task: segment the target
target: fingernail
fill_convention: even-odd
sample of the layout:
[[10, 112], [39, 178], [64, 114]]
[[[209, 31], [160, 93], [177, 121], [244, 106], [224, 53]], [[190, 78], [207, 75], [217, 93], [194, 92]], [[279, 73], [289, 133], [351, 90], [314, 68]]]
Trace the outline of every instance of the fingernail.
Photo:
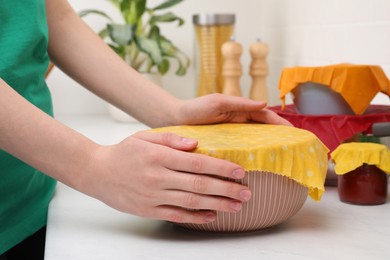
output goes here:
[[243, 178], [245, 175], [245, 171], [242, 169], [237, 169], [233, 171], [232, 175], [236, 178]]
[[187, 138], [182, 138], [181, 141], [186, 144], [189, 145], [193, 145], [197, 143], [197, 141], [193, 139]]
[[240, 192], [240, 196], [244, 201], [248, 201], [251, 197], [251, 191], [249, 190], [241, 190]]
[[215, 213], [208, 213], [205, 218], [205, 222], [207, 222], [207, 223], [215, 221], [216, 218]]
[[236, 211], [240, 211], [242, 206], [242, 203], [240, 202], [234, 202], [230, 203], [230, 208]]

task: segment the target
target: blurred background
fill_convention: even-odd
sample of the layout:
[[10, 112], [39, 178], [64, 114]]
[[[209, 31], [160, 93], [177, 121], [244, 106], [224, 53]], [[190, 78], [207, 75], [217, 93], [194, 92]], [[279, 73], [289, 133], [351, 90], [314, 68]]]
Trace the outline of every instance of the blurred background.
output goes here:
[[[267, 79], [269, 95], [269, 105], [280, 105], [278, 86], [281, 72], [284, 67], [300, 66], [319, 66], [340, 63], [380, 65], [388, 77], [390, 77], [390, 1], [386, 0], [279, 0], [185, 0], [170, 10], [185, 20], [185, 24], [178, 28], [175, 22], [162, 26], [162, 33], [170, 39], [191, 58], [192, 64], [184, 78], [176, 76], [173, 69], [163, 77], [163, 88], [179, 98], [186, 99], [195, 97], [197, 90], [195, 69], [193, 65], [195, 60], [195, 34], [192, 19], [193, 14], [208, 13], [235, 13], [236, 19], [234, 27], [236, 41], [242, 44], [243, 52], [241, 59], [243, 74], [240, 80], [242, 95], [248, 97], [251, 83], [251, 79], [248, 73], [250, 63], [249, 46], [259, 38], [269, 45], [270, 50], [267, 60], [269, 67], [269, 75]], [[55, 111], [56, 116], [107, 114], [106, 103], [84, 89], [65, 75], [55, 67], [48, 79], [48, 84], [52, 92]], [[120, 17], [116, 10], [105, 0], [69, 0], [70, 4], [78, 11], [91, 8], [102, 10], [120, 21]], [[84, 19], [96, 32], [105, 26], [106, 20], [97, 16], [89, 16]], [[390, 99], [379, 93], [372, 103], [390, 105]], [[153, 7], [163, 1], [157, 0], [148, 0], [148, 6]]]

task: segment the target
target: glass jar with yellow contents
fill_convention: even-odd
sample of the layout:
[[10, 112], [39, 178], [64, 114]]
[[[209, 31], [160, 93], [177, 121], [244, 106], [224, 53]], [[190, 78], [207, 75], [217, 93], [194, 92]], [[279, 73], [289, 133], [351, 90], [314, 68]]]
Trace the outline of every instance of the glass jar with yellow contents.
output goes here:
[[388, 190], [388, 174], [390, 174], [390, 151], [385, 145], [373, 143], [363, 143], [354, 142], [341, 144], [331, 153], [331, 157], [335, 165], [335, 172], [338, 176], [338, 190], [340, 201], [348, 203], [362, 205], [377, 205], [386, 203]]
[[195, 59], [195, 63], [198, 80], [197, 84], [198, 88], [197, 92], [198, 96], [213, 93], [221, 93], [223, 88], [222, 63], [223, 63], [221, 49], [222, 45], [230, 39], [234, 32], [235, 14], [198, 14], [193, 16], [193, 22], [195, 29], [196, 38]]
[[[326, 174], [328, 157], [328, 150], [318, 138], [311, 132], [293, 127], [278, 125], [250, 124], [215, 124], [216, 125], [180, 126], [167, 127], [150, 130], [156, 132], [172, 132], [184, 137], [192, 138], [198, 140], [198, 147], [192, 152], [230, 161], [242, 166], [246, 172], [246, 177], [239, 181], [251, 189], [252, 195], [250, 201], [244, 203], [240, 212], [235, 213], [217, 212], [216, 222], [204, 224], [177, 224], [195, 230], [225, 232], [252, 231], [272, 227], [285, 221], [297, 213], [303, 205], [309, 195], [313, 200], [320, 200], [324, 190], [324, 183]], [[228, 179], [225, 181], [237, 181]]]

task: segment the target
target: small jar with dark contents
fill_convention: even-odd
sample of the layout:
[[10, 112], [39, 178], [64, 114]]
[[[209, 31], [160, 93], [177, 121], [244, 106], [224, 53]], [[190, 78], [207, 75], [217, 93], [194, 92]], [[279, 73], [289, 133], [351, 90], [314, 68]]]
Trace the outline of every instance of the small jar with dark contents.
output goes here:
[[345, 143], [336, 148], [330, 156], [335, 164], [335, 171], [338, 176], [338, 190], [340, 201], [347, 203], [361, 205], [377, 205], [386, 203], [388, 192], [388, 175], [390, 172], [390, 150], [385, 146], [380, 144], [370, 143]]
[[387, 174], [380, 169], [374, 165], [363, 164], [363, 165], [347, 173], [338, 176], [338, 191], [340, 200], [347, 203], [363, 205], [377, 205], [386, 203], [388, 190], [387, 179]]

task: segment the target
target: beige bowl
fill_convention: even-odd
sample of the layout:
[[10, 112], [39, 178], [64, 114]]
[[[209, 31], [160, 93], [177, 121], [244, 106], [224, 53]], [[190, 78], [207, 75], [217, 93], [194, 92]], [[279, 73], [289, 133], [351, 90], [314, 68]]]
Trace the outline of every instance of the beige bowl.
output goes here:
[[301, 208], [306, 201], [308, 192], [307, 188], [299, 184], [293, 180], [287, 177], [268, 172], [258, 171], [250, 171], [242, 181], [242, 183], [248, 186], [252, 192], [252, 196], [251, 200], [243, 204], [242, 210], [237, 213], [233, 213], [217, 212], [217, 218], [214, 222], [206, 224], [182, 224], [176, 223], [177, 225], [194, 230], [221, 232], [234, 232], [253, 231], [271, 227], [283, 222], [295, 215]]

